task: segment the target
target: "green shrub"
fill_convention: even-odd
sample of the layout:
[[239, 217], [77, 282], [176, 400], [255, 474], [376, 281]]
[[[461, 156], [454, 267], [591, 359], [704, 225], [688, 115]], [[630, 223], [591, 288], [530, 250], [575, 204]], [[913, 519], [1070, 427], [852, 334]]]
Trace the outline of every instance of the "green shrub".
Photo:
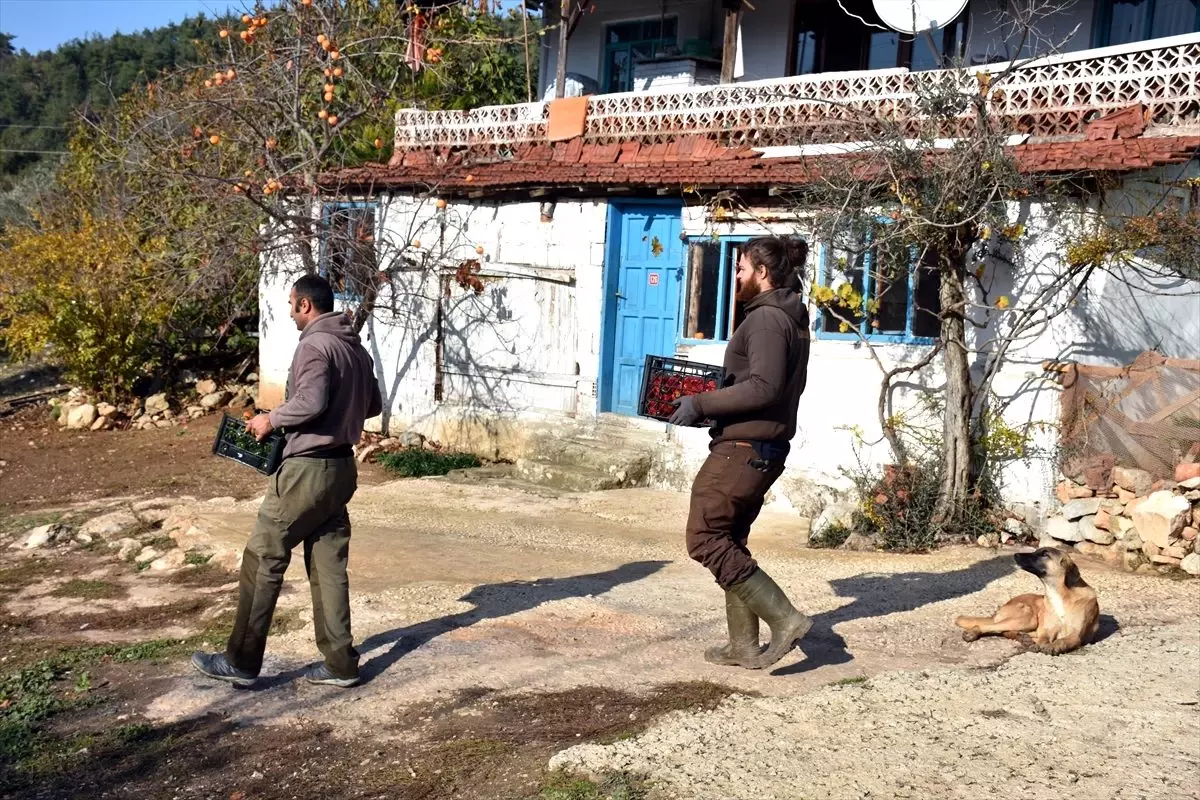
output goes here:
[[464, 453], [445, 453], [413, 447], [380, 455], [377, 460], [389, 471], [401, 477], [443, 476], [453, 470], [481, 467], [481, 460], [472, 454]]

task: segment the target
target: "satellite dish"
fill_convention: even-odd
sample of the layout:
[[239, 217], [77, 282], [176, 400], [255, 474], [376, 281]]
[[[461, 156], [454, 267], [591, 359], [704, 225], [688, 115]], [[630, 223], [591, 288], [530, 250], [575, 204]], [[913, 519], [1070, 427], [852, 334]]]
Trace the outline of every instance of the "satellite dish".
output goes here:
[[873, 0], [874, 9], [884, 25], [900, 33], [913, 34], [945, 27], [955, 20], [964, 10], [968, 0]]

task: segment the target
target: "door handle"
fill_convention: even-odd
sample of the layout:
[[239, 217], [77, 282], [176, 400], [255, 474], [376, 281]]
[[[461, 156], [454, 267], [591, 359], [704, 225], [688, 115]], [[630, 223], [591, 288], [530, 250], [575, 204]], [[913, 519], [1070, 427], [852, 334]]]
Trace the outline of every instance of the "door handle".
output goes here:
[[625, 299], [625, 295], [624, 295], [618, 291], [614, 293], [614, 296], [619, 299]]

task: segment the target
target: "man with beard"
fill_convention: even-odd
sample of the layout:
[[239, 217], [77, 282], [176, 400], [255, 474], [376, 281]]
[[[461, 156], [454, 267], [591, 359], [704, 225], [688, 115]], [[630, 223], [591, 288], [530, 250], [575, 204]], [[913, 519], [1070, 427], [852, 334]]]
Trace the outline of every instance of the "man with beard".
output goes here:
[[286, 401], [268, 414], [260, 414], [247, 423], [247, 430], [261, 441], [277, 428], [285, 429], [284, 461], [272, 476], [254, 531], [243, 553], [236, 619], [224, 653], [194, 653], [191, 665], [205, 676], [244, 687], [253, 686], [261, 670], [268, 634], [285, 573], [294, 548], [301, 544], [311, 590], [316, 643], [325, 660], [307, 669], [304, 677], [311, 683], [348, 688], [359, 683], [359, 655], [352, 643], [347, 565], [351, 528], [347, 505], [358, 487], [353, 445], [359, 440], [365, 420], [381, 414], [382, 399], [371, 359], [346, 313], [334, 312], [334, 294], [329, 282], [318, 276], [308, 274], [295, 282], [289, 300], [291, 317], [301, 333], [289, 373]]
[[[747, 243], [736, 268], [736, 300], [743, 304], [745, 317], [726, 346], [724, 388], [678, 399], [671, 423], [689, 426], [704, 418], [714, 420], [710, 453], [693, 483], [686, 539], [689, 555], [710, 570], [725, 593], [729, 642], [704, 653], [710, 663], [758, 669], [769, 667], [782, 658], [811, 627], [811, 620], [795, 609], [784, 592], [756, 562], [747, 547], [750, 528], [762, 508], [765, 494], [780, 476], [795, 433], [799, 398], [805, 387], [810, 342], [808, 312], [799, 290], [808, 249], [804, 240], [762, 236]], [[765, 621], [771, 630], [771, 642], [764, 652], [759, 645], [759, 620]]]

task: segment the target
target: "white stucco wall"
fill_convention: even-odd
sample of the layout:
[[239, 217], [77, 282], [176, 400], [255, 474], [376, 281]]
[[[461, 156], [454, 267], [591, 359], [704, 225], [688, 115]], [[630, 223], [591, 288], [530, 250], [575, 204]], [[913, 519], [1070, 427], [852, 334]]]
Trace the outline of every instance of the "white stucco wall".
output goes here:
[[[439, 213], [430, 201], [400, 196], [384, 201], [379, 214], [383, 242], [395, 246], [420, 241], [408, 254], [440, 254], [443, 264], [482, 257], [485, 289], [479, 297], [449, 281], [449, 297], [434, 271], [422, 265], [398, 276], [380, 298], [379, 309], [364, 331], [365, 344], [375, 360], [386, 400], [387, 418], [373, 422], [394, 432], [411, 428], [444, 442], [517, 456], [529, 422], [587, 420], [597, 415], [596, 385], [601, 368], [601, 318], [607, 203], [600, 201], [558, 202], [551, 222], [539, 222], [539, 203], [483, 204], [460, 200]], [[1151, 348], [1181, 358], [1200, 358], [1200, 284], [1165, 275], [1154, 279], [1133, 272], [1101, 271], [1093, 275], [1071, 309], [1036, 330], [1011, 351], [993, 386], [1009, 426], [1031, 429], [1035, 451], [1029, 459], [1008, 465], [1003, 476], [1007, 495], [1014, 501], [1046, 500], [1055, 482], [1059, 386], [1041, 367], [1044, 359], [1118, 365]], [[855, 426], [868, 443], [881, 440], [876, 408], [881, 373], [869, 350], [855, 342], [813, 338], [808, 385], [800, 406], [800, 423], [784, 483], [844, 484], [838, 469], [855, 463]], [[1012, 205], [1010, 216], [1028, 227], [1017, 269], [992, 260], [985, 271], [986, 298], [977, 296], [976, 320], [985, 325], [979, 337], [989, 337], [1012, 316], [993, 308], [998, 295], [1010, 296], [1013, 310], [1027, 306], [1040, 287], [1060, 273], [1064, 243], [1101, 213], [1143, 212], [1153, 196], [1138, 189], [1200, 174], [1193, 166], [1188, 171], [1146, 174], [1109, 193], [1104, 204], [1078, 205], [1064, 217], [1039, 204]], [[287, 286], [293, 275], [266, 273], [262, 285], [261, 399], [267, 407], [279, 401], [297, 334], [287, 315]], [[707, 432], [630, 419], [631, 426], [661, 432], [659, 485], [685, 488], [707, 451]], [[683, 230], [690, 235], [760, 235], [769, 231], [806, 234], [802, 221], [710, 223], [701, 207], [684, 210]], [[894, 411], [915, 415], [923, 395], [940, 392], [942, 380], [936, 363], [896, 391]], [[928, 352], [922, 345], [880, 345], [875, 351], [886, 368], [914, 361]], [[725, 344], [680, 345], [681, 356], [720, 365]], [[882, 443], [859, 451], [869, 464], [888, 461], [888, 449]], [[443, 314], [439, 402], [438, 294]]]
[[[367, 427], [395, 431], [412, 428], [441, 439], [451, 434], [445, 426], [466, 427], [475, 423], [493, 427], [496, 421], [595, 413], [595, 392], [600, 346], [600, 296], [607, 206], [604, 202], [559, 202], [550, 222], [540, 222], [540, 203], [488, 204], [452, 202], [441, 212], [430, 199], [395, 196], [381, 200], [377, 212], [378, 242], [385, 259], [401, 250], [418, 263], [398, 273], [379, 295], [376, 312], [363, 330], [364, 343], [375, 362], [385, 400], [385, 415]], [[295, 275], [294, 264], [276, 263], [264, 273], [261, 287], [260, 402], [270, 407], [282, 399], [288, 364], [298, 336], [287, 316], [287, 289]], [[479, 295], [458, 285], [450, 274], [440, 276], [436, 264], [451, 265], [478, 259], [485, 290]]]

